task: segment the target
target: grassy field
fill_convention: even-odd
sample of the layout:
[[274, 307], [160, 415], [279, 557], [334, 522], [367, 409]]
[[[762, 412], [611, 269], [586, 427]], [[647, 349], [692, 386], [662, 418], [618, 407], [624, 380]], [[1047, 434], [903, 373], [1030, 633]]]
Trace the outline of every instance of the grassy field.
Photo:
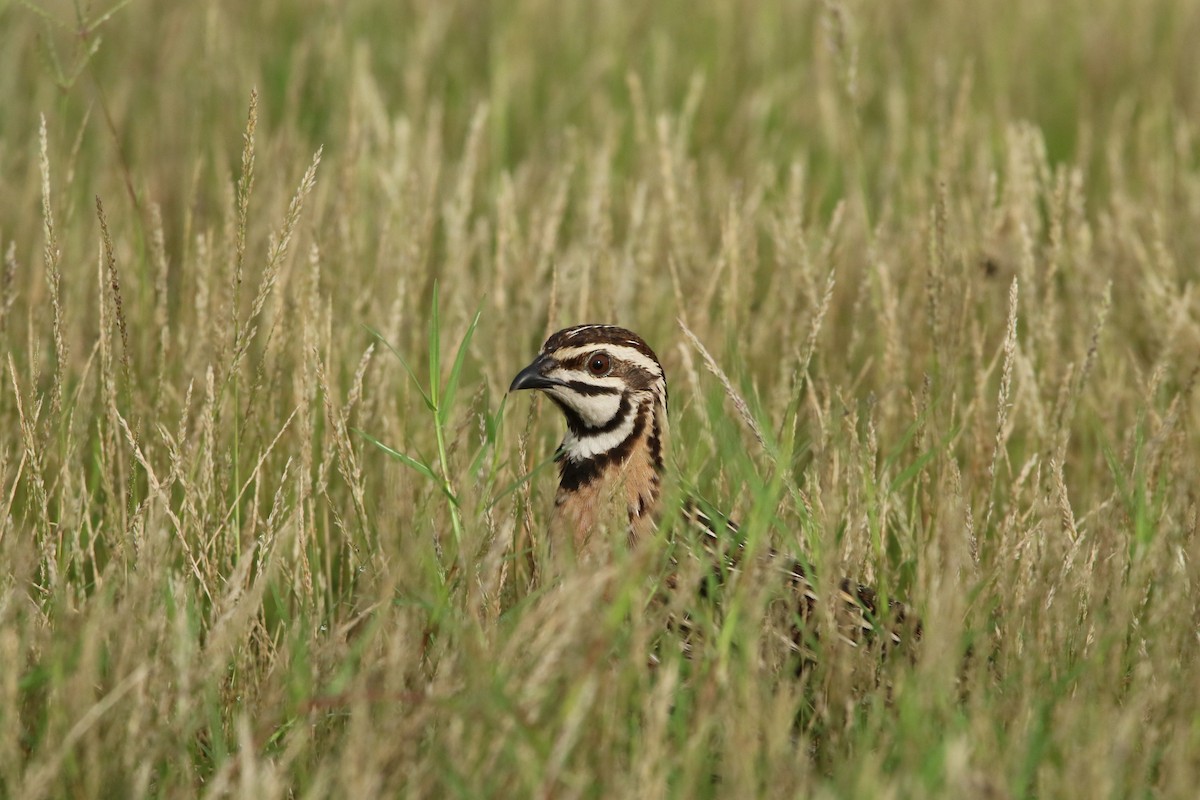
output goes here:
[[[1200, 777], [1200, 114], [1200, 5], [1182, 0], [567, 3], [554, 1], [120, 3], [0, 2], [0, 797], [1193, 797]], [[692, 659], [681, 658], [651, 597], [670, 550], [667, 541], [551, 581], [543, 570], [560, 419], [550, 404], [504, 391], [550, 330], [579, 321], [612, 321], [640, 331], [661, 356], [671, 381], [673, 495], [692, 488], [742, 521], [751, 546], [806, 552], [823, 576], [847, 571], [905, 599], [924, 619], [924, 638], [907, 659], [821, 640], [818, 662], [795, 678], [770, 621], [786, 590], [756, 573], [729, 585], [720, 609], [691, 608], [704, 637]]]

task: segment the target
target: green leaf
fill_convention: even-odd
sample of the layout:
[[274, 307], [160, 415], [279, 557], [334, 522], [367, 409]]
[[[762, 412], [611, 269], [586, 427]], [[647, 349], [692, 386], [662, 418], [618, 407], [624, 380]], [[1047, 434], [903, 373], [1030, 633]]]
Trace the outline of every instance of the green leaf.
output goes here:
[[550, 456], [538, 464], [525, 476], [510, 484], [494, 496], [485, 509], [490, 510], [498, 503], [510, 494], [514, 492], [537, 475], [546, 467], [555, 461], [555, 456]]
[[380, 332], [368, 325], [362, 326], [369, 332], [389, 350], [399, 361], [420, 394], [427, 408], [432, 411], [435, 407], [431, 398], [425, 391], [411, 368], [405, 359], [384, 337]]
[[497, 436], [508, 395], [504, 394], [495, 415], [485, 416], [485, 440], [480, 446], [474, 457], [473, 457], [467, 474], [475, 475], [480, 468], [482, 462], [490, 447], [494, 447], [497, 441]]
[[929, 412], [927, 409], [919, 418], [909, 423], [903, 434], [894, 442], [890, 452], [884, 457], [883, 466], [884, 470], [891, 469], [904, 454], [915, 436], [920, 426], [928, 416]]
[[439, 421], [444, 425], [448, 419], [450, 411], [453, 406], [454, 400], [469, 344], [481, 316], [481, 312], [477, 311], [460, 344], [453, 364], [446, 385], [438, 410]]
[[440, 485], [441, 481], [431, 468], [421, 461], [398, 451], [382, 443], [362, 430], [354, 428], [353, 431], [386, 453], [425, 477]]
[[440, 324], [438, 284], [436, 280], [433, 282], [429, 336], [429, 379], [430, 395], [435, 413], [441, 408], [440, 395]]
[[930, 449], [921, 454], [898, 475], [892, 481], [888, 488], [890, 492], [896, 492], [920, 473], [927, 463], [935, 456], [937, 451]]

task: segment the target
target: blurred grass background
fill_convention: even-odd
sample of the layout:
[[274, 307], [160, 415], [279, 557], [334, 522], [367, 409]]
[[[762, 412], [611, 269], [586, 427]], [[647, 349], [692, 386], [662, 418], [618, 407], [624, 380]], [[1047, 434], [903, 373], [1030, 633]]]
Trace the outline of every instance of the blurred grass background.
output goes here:
[[[989, 796], [1192, 796], [1200, 766], [1197, 569], [1200, 202], [1200, 6], [1180, 1], [562, 3], [558, 2], [0, 3], [0, 367], [0, 796]], [[912, 662], [824, 643], [818, 664], [794, 680], [768, 620], [782, 590], [770, 580], [734, 582], [720, 614], [690, 609], [711, 631], [690, 661], [674, 651], [650, 592], [664, 555], [653, 547], [592, 573], [541, 581], [538, 560], [555, 480], [544, 462], [562, 430], [554, 411], [503, 392], [551, 329], [581, 321], [613, 321], [643, 333], [669, 370], [678, 478], [737, 515], [753, 539], [809, 553], [823, 574], [846, 570], [906, 598], [926, 623]], [[748, 402], [767, 442], [758, 443], [675, 320], [694, 330]], [[425, 387], [456, 377], [459, 391], [432, 414], [406, 370], [369, 329], [402, 355]], [[356, 429], [416, 459], [427, 474], [388, 458]]]

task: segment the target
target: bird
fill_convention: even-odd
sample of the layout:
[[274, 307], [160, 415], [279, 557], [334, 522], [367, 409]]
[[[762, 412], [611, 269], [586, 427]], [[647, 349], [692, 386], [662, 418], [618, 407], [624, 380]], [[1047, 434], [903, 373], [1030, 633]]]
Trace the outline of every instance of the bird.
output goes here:
[[[550, 334], [533, 361], [515, 375], [508, 392], [536, 390], [545, 394], [560, 410], [568, 427], [556, 453], [559, 481], [548, 531], [551, 543], [569, 542], [579, 560], [593, 558], [615, 536], [624, 536], [630, 548], [656, 534], [664, 513], [665, 452], [669, 428], [667, 379], [661, 362], [644, 338], [630, 330], [611, 324], [580, 324]], [[885, 646], [899, 644], [906, 626], [920, 636], [920, 626], [904, 604], [890, 600], [885, 620], [879, 619], [879, 597], [871, 588], [843, 578], [835, 594], [840, 606], [836, 627], [839, 637], [853, 645], [874, 635], [881, 620], [886, 631]], [[729, 518], [705, 512], [703, 503], [686, 497], [680, 510], [684, 521], [693, 528], [714, 558], [722, 559], [712, 569], [717, 582], [739, 569], [742, 553], [737, 524]], [[800, 621], [811, 621], [820, 601], [804, 562], [771, 551], [767, 558], [781, 567], [798, 600], [797, 610]], [[792, 631], [796, 650], [804, 650], [813, 633], [799, 625]], [[707, 577], [700, 590], [706, 594], [711, 581]]]

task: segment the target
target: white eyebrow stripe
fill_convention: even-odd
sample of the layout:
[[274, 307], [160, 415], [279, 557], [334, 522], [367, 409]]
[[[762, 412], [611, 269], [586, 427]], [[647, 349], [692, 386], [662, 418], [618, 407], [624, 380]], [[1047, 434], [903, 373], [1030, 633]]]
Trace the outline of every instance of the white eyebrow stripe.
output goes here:
[[648, 357], [640, 350], [630, 346], [618, 344], [606, 343], [593, 345], [566, 347], [549, 354], [559, 361], [563, 361], [578, 356], [603, 351], [616, 358], [633, 364], [657, 376], [663, 375], [661, 366], [657, 361]]

